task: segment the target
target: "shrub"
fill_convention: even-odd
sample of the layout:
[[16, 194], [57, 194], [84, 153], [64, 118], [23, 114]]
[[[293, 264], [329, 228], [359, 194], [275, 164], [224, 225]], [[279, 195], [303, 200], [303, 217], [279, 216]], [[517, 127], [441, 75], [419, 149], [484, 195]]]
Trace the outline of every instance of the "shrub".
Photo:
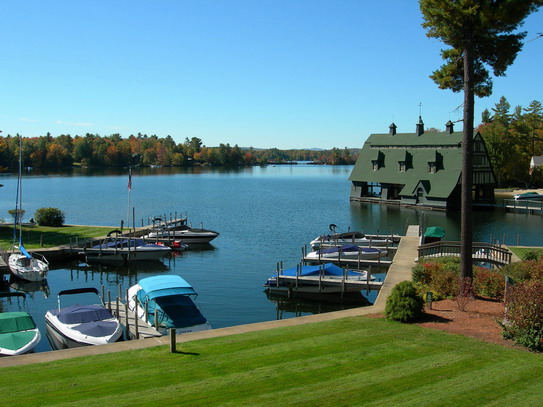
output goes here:
[[543, 282], [539, 281], [526, 281], [514, 285], [509, 288], [506, 298], [505, 307], [505, 318], [502, 325], [503, 329], [502, 333], [505, 338], [513, 340], [521, 345], [531, 349], [541, 351], [543, 347]]
[[523, 260], [528, 260], [539, 261], [543, 255], [543, 252], [540, 250], [531, 250], [524, 253], [523, 258]]
[[64, 212], [56, 208], [39, 208], [35, 213], [34, 218], [38, 225], [42, 226], [46, 226], [59, 227], [63, 225], [65, 220]]
[[423, 312], [424, 302], [423, 298], [418, 294], [412, 282], [408, 281], [403, 281], [393, 287], [390, 295], [387, 299], [385, 310], [386, 318], [403, 322], [407, 322], [415, 320], [421, 316]]
[[520, 282], [532, 279], [535, 280], [543, 281], [543, 257], [538, 260], [527, 260], [519, 262], [512, 263], [503, 267], [501, 270], [502, 273], [512, 278], [516, 282]]
[[503, 299], [505, 287], [505, 279], [503, 274], [499, 272], [484, 268], [479, 267], [474, 270], [474, 281], [473, 283], [474, 293], [479, 296], [495, 299]]

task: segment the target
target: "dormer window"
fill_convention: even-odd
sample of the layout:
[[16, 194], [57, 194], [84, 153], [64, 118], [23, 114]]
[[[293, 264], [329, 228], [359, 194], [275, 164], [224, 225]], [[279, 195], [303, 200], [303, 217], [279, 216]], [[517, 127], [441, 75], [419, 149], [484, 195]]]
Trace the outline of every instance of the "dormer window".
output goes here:
[[375, 159], [372, 160], [372, 167], [373, 171], [377, 171], [381, 168], [384, 167], [384, 154], [380, 151], [376, 154]]
[[402, 155], [400, 160], [398, 161], [399, 167], [399, 171], [402, 172], [406, 172], [409, 168], [413, 168], [412, 163], [412, 154], [407, 151], [405, 151]]
[[434, 157], [433, 155], [433, 160], [428, 162], [428, 173], [435, 173], [439, 170], [443, 169], [443, 155], [436, 151]]

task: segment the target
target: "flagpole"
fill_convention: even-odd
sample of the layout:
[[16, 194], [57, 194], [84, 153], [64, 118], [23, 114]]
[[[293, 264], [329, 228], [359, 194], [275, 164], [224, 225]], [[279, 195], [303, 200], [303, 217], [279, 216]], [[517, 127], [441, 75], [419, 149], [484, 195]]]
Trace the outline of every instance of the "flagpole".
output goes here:
[[128, 198], [127, 217], [127, 227], [129, 231], [130, 229], [130, 209], [131, 201], [130, 201], [132, 185], [131, 176], [131, 166], [129, 166], [129, 170], [128, 187]]

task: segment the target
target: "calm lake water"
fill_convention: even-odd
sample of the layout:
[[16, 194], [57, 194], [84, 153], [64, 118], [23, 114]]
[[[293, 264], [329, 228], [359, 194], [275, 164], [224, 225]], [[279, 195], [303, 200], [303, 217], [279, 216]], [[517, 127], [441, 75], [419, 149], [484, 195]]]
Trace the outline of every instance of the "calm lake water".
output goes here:
[[[131, 206], [135, 207], [136, 224], [141, 226], [141, 220], [161, 214], [186, 213], [191, 224], [218, 231], [221, 235], [207, 248], [187, 251], [158, 263], [144, 263], [126, 268], [87, 266], [76, 263], [51, 267], [46, 287], [29, 283], [16, 287], [29, 293], [26, 303], [12, 299], [0, 298], [0, 306], [5, 312], [20, 309], [31, 311], [44, 336], [36, 351], [51, 350], [45, 335], [44, 313], [57, 305], [57, 294], [60, 290], [78, 287], [107, 287], [115, 297], [120, 283], [124, 290], [143, 277], [167, 273], [178, 274], [191, 283], [199, 294], [198, 303], [214, 328], [264, 321], [338, 309], [352, 305], [297, 300], [269, 299], [261, 286], [275, 269], [277, 262], [282, 261], [285, 267], [294, 267], [300, 258], [302, 247], [319, 234], [327, 233], [329, 224], [335, 223], [340, 231], [359, 230], [369, 233], [404, 233], [408, 224], [440, 226], [446, 230], [446, 239], [455, 240], [459, 238], [459, 214], [354, 203], [349, 202], [351, 166], [288, 165], [231, 169], [198, 168], [194, 169], [135, 169], [132, 178]], [[25, 221], [40, 207], [55, 207], [65, 211], [67, 224], [107, 225], [117, 229], [122, 219], [126, 221], [128, 208], [127, 171], [96, 171], [74, 170], [66, 173], [39, 173], [35, 171], [25, 174], [23, 184], [23, 207], [26, 211]], [[543, 244], [542, 233], [543, 217], [509, 213], [497, 209], [477, 212], [474, 221], [475, 240], [488, 242], [491, 236], [512, 245], [520, 235], [521, 244]], [[7, 210], [14, 207], [16, 174], [0, 175], [0, 208], [5, 208], [0, 217], [9, 218]], [[375, 292], [366, 295], [370, 301], [375, 300]], [[46, 297], [45, 288], [51, 293]]]

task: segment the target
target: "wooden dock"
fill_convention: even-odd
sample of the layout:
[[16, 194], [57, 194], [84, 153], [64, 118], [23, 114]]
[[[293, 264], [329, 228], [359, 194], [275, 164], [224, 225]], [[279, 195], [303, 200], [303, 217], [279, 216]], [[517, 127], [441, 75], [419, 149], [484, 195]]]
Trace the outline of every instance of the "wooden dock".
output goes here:
[[150, 326], [139, 317], [124, 304], [120, 301], [116, 301], [106, 305], [117, 318], [118, 318], [122, 325], [126, 327], [130, 339], [143, 339], [163, 336], [155, 328]]

